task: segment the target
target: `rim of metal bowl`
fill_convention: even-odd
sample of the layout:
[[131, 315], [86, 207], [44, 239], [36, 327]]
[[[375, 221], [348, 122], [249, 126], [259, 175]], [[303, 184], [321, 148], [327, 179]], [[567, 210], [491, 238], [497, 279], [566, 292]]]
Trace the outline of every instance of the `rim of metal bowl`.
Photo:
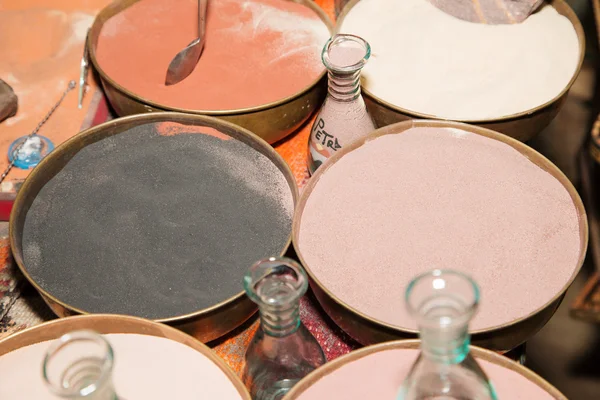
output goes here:
[[[547, 4], [555, 8], [556, 11], [567, 18], [575, 30], [578, 39], [579, 49], [579, 57], [576, 69], [570, 80], [560, 93], [547, 102], [530, 109], [504, 116], [484, 119], [455, 119], [428, 114], [410, 110], [393, 104], [386, 101], [375, 95], [363, 86], [361, 90], [375, 102], [395, 112], [407, 115], [412, 116], [416, 119], [437, 120], [450, 122], [455, 121], [478, 125], [485, 124], [500, 123], [522, 118], [534, 114], [543, 109], [555, 103], [569, 91], [576, 80], [581, 70], [584, 61], [586, 44], [585, 37], [585, 33], [580, 21], [576, 14], [568, 4], [563, 0], [549, 0]], [[351, 0], [344, 8], [337, 21], [337, 30], [341, 29], [344, 20], [354, 6], [358, 4], [361, 0]]]
[[490, 129], [459, 122], [436, 120], [408, 120], [377, 129], [365, 137], [352, 143], [330, 158], [315, 172], [303, 190], [298, 201], [294, 216], [292, 230], [292, 243], [298, 257], [313, 282], [331, 299], [341, 307], [374, 325], [383, 327], [399, 333], [418, 334], [418, 330], [399, 326], [376, 319], [348, 305], [322, 284], [305, 260], [302, 254], [299, 238], [303, 213], [308, 199], [320, 179], [327, 171], [331, 167], [345, 155], [382, 136], [393, 134], [400, 134], [411, 128], [425, 127], [452, 128], [480, 135], [507, 144], [558, 180], [570, 196], [576, 209], [578, 216], [580, 236], [580, 249], [577, 263], [570, 278], [556, 294], [542, 306], [522, 317], [499, 325], [469, 331], [470, 336], [499, 331], [516, 325], [532, 317], [542, 311], [563, 296], [575, 279], [582, 267], [586, 256], [589, 237], [587, 215], [582, 201], [577, 191], [570, 181], [559, 168], [544, 156], [529, 146], [513, 138]]
[[[419, 350], [421, 341], [418, 339], [408, 339], [386, 342], [368, 346], [351, 352], [333, 360], [309, 374], [297, 384], [284, 396], [283, 400], [290, 400], [297, 399], [313, 385], [323, 378], [346, 365], [350, 364], [372, 354], [384, 351], [395, 350]], [[540, 376], [531, 370], [506, 357], [487, 349], [471, 345], [470, 350], [471, 354], [480, 359], [510, 370], [522, 376], [530, 382], [536, 385], [551, 395], [557, 400], [567, 400], [567, 398], [556, 388]]]
[[[160, 103], [143, 97], [122, 86], [109, 76], [102, 68], [98, 62], [92, 32], [98, 31], [98, 38], [101, 33], [104, 22], [100, 21], [107, 14], [111, 13], [113, 9], [123, 3], [123, 0], [120, 0], [110, 4], [100, 11], [94, 20], [86, 44], [92, 64], [102, 79], [106, 81], [118, 91], [139, 102], [161, 110], [190, 114], [213, 116], [222, 116], [246, 114], [267, 110], [290, 102], [302, 96], [316, 86], [323, 79], [327, 72], [324, 66], [322, 72], [306, 87], [296, 93], [281, 99], [265, 104], [245, 108], [222, 110], [210, 110], [190, 109], [175, 107]], [[334, 34], [336, 27], [324, 10], [313, 1], [309, 0], [294, 0], [292, 1], [306, 6], [315, 12], [328, 29], [330, 36]], [[109, 16], [106, 20], [110, 19], [141, 0], [135, 0], [130, 4]]]
[[[173, 117], [180, 118], [177, 122], [182, 123], [181, 119], [187, 120], [190, 125], [205, 126], [204, 122], [220, 125], [237, 132], [265, 150], [260, 154], [267, 154], [277, 160], [278, 165], [274, 163], [284, 176], [288, 182], [294, 182], [294, 186], [289, 184], [295, 208], [299, 199], [298, 188], [293, 174], [287, 162], [263, 139], [246, 129], [229, 122], [209, 116], [170, 112], [155, 112], [153, 113], [137, 114], [120, 118], [106, 122], [83, 131], [72, 137], [58, 146], [33, 169], [23, 184], [17, 195], [10, 215], [9, 234], [11, 248], [16, 248], [16, 233], [14, 227], [16, 223], [17, 214], [23, 207], [25, 193], [28, 191], [32, 181], [42, 174], [46, 165], [51, 163], [54, 159], [59, 157], [72, 146], [81, 141], [82, 137], [92, 136], [110, 126], [114, 126], [116, 122], [135, 122], [139, 125], [146, 123], [167, 122], [172, 121]], [[151, 321], [162, 323], [175, 323], [182, 322], [209, 314], [227, 305], [240, 300], [246, 295], [243, 289], [236, 294], [210, 307], [189, 313], [165, 318], [151, 319]], [[92, 313], [68, 304], [42, 288], [28, 272], [21, 254], [13, 256], [21, 272], [40, 294], [68, 310], [72, 311], [81, 315], [97, 315], [97, 313]], [[283, 256], [287, 251], [291, 243], [292, 237], [291, 231], [279, 255]], [[22, 245], [20, 253], [24, 253]], [[242, 280], [240, 276], [240, 289]]]

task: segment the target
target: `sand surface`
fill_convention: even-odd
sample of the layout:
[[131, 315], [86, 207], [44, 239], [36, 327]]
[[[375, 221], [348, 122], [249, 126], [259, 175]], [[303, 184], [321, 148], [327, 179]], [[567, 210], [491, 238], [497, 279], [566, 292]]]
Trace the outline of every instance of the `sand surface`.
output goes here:
[[[113, 348], [115, 356], [113, 378], [115, 389], [120, 397], [130, 400], [147, 399], [214, 399], [233, 400], [242, 398], [225, 374], [217, 365], [200, 353], [185, 345], [168, 339], [145, 335], [131, 334], [109, 334], [105, 336]], [[0, 357], [0, 398], [4, 400], [45, 399], [60, 399], [49, 393], [42, 379], [42, 364], [44, 356], [51, 343], [51, 341], [36, 344], [19, 349]]]
[[104, 25], [98, 41], [97, 56], [101, 68], [120, 85], [135, 93], [160, 104], [187, 109], [214, 110], [230, 110], [263, 105], [288, 97], [309, 86], [324, 70], [320, 57], [321, 49], [329, 37], [327, 26], [313, 10], [299, 3], [280, 0], [222, 0], [208, 3], [206, 44], [199, 62], [191, 75], [179, 83], [171, 86], [164, 86], [165, 78], [169, 63], [175, 55], [197, 37], [197, 0], [183, 0], [171, 3], [160, 0], [142, 0], [111, 18]]
[[579, 218], [573, 201], [561, 183], [511, 147], [498, 141], [462, 131], [430, 128], [414, 128], [400, 134], [383, 136], [346, 155], [321, 177], [308, 200], [303, 213], [298, 244], [308, 267], [322, 284], [337, 297], [356, 310], [385, 323], [411, 329], [417, 328], [405, 308], [404, 293], [411, 279], [421, 273], [438, 268], [462, 271], [472, 276], [481, 288], [481, 306], [471, 325], [472, 330], [490, 328], [522, 318], [541, 308], [562, 290], [575, 272], [580, 253]]
[[[344, 366], [339, 368], [323, 378], [299, 396], [298, 400], [327, 400], [336, 399], [353, 400], [376, 399], [396, 399], [399, 388], [409, 371], [418, 354], [418, 350], [406, 350], [394, 349], [371, 354]], [[550, 400], [554, 398], [537, 385], [518, 373], [483, 360], [477, 360], [496, 389], [499, 399], [516, 400]]]

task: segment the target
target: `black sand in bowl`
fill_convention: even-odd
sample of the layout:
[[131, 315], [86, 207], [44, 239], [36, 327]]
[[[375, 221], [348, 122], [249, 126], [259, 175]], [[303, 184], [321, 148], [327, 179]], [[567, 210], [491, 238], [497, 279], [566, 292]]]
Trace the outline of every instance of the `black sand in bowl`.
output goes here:
[[139, 126], [85, 147], [40, 191], [27, 214], [23, 234], [23, 253], [25, 265], [32, 278], [46, 291], [70, 306], [87, 312], [125, 314], [154, 319], [163, 319], [189, 314], [223, 302], [242, 291], [242, 278], [247, 268], [258, 259], [280, 254], [286, 246], [291, 230], [293, 207], [292, 191], [282, 172], [266, 157], [246, 144], [206, 127], [192, 127], [171, 123], [158, 123]]

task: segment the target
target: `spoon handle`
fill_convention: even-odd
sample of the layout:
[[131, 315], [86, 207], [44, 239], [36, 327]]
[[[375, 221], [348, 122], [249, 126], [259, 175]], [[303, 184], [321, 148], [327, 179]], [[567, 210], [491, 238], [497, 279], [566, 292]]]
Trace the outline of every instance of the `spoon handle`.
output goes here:
[[208, 0], [198, 0], [198, 9], [199, 13], [198, 18], [198, 36], [200, 40], [204, 40], [204, 38], [206, 30], [206, 22], [207, 10]]

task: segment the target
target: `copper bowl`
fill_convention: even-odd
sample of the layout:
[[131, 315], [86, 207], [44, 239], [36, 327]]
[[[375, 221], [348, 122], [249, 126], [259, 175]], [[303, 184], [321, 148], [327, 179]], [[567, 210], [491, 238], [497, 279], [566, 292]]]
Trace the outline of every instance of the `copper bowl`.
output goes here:
[[[378, 352], [393, 350], [415, 350], [419, 348], [420, 344], [420, 340], [403, 340], [379, 344], [356, 350], [322, 366], [304, 378], [291, 389], [282, 400], [297, 400], [308, 389], [319, 380], [325, 377], [336, 370], [362, 358]], [[480, 360], [484, 360], [517, 373], [538, 386], [550, 395], [557, 400], [567, 400], [567, 398], [557, 389], [538, 375], [521, 365], [503, 356], [489, 350], [473, 346], [471, 346], [470, 351], [473, 356]]]
[[[295, 206], [298, 198], [298, 189], [293, 175], [287, 164], [270, 145], [252, 133], [231, 123], [205, 116], [167, 112], [162, 113], [143, 114], [116, 119], [83, 131], [59, 146], [45, 158], [39, 164], [30, 174], [19, 191], [11, 212], [9, 236], [14, 259], [22, 273], [36, 289], [54, 313], [60, 317], [89, 313], [65, 303], [41, 287], [29, 274], [23, 258], [22, 238], [24, 226], [28, 210], [43, 186], [49, 181], [83, 148], [105, 138], [116, 135], [128, 129], [144, 124], [168, 121], [186, 125], [211, 127], [250, 146], [268, 158], [277, 166], [288, 182]], [[240, 293], [218, 304], [186, 315], [154, 320], [156, 322], [167, 323], [190, 334], [203, 342], [208, 342], [223, 336], [249, 319], [256, 311], [256, 306], [245, 294], [240, 285]], [[280, 254], [285, 255], [291, 241], [291, 234]]]
[[[565, 88], [553, 99], [532, 109], [499, 118], [476, 120], [456, 120], [479, 126], [500, 132], [521, 141], [526, 142], [538, 134], [551, 123], [562, 107], [567, 97], [568, 92], [574, 83], [582, 67], [585, 54], [585, 34], [582, 26], [576, 14], [564, 0], [552, 0], [548, 1], [559, 13], [569, 19], [575, 30], [579, 41], [579, 59], [575, 73]], [[405, 109], [380, 99], [363, 87], [362, 92], [367, 107], [377, 127], [382, 127], [409, 119], [452, 120], [447, 118], [442, 118]], [[338, 20], [338, 27], [342, 26], [343, 19], [347, 16], [350, 11], [360, 0], [352, 0], [345, 7]]]
[[365, 345], [379, 343], [392, 340], [417, 338], [417, 331], [402, 328], [374, 319], [347, 305], [333, 294], [320, 282], [303, 257], [299, 241], [302, 216], [308, 200], [319, 179], [332, 165], [346, 154], [360, 147], [364, 144], [378, 137], [391, 134], [400, 134], [404, 131], [414, 127], [453, 128], [484, 136], [505, 143], [521, 153], [536, 165], [556, 178], [568, 192], [577, 210], [579, 217], [580, 249], [578, 261], [571, 277], [561, 290], [541, 308], [522, 318], [498, 326], [471, 332], [472, 342], [476, 345], [490, 349], [505, 352], [515, 348], [526, 341], [541, 329], [553, 315], [563, 299], [565, 293], [579, 272], [584, 262], [588, 243], [588, 225], [586, 213], [579, 195], [567, 177], [549, 160], [525, 144], [507, 136], [481, 127], [455, 122], [423, 120], [413, 120], [398, 123], [378, 129], [364, 138], [354, 142], [337, 153], [319, 168], [309, 181], [303, 191], [295, 211], [292, 234], [295, 251], [310, 277], [312, 290], [323, 308], [333, 321], [357, 341]]
[[136, 334], [152, 336], [168, 339], [185, 345], [200, 353], [219, 367], [234, 386], [242, 399], [251, 400], [249, 393], [240, 379], [227, 365], [224, 361], [220, 358], [208, 347], [186, 334], [168, 326], [140, 318], [120, 315], [97, 314], [93, 315], [77, 316], [50, 321], [18, 332], [0, 341], [0, 357], [11, 352], [27, 346], [46, 341], [58, 339], [63, 335], [76, 330], [92, 330], [101, 334]]
[[[106, 95], [116, 113], [121, 116], [159, 111], [172, 111], [193, 114], [212, 116], [234, 123], [254, 133], [271, 144], [277, 142], [298, 129], [322, 103], [326, 93], [325, 69], [309, 86], [286, 98], [267, 104], [243, 109], [225, 110], [196, 110], [173, 107], [152, 101], [134, 93], [117, 83], [103, 70], [96, 57], [96, 49], [100, 33], [105, 22], [110, 18], [141, 0], [118, 0], [108, 5], [97, 15], [89, 33], [87, 43], [90, 59], [99, 76]], [[315, 11], [328, 28], [333, 33], [333, 24], [323, 10], [312, 1], [308, 0], [293, 0], [304, 5]]]

